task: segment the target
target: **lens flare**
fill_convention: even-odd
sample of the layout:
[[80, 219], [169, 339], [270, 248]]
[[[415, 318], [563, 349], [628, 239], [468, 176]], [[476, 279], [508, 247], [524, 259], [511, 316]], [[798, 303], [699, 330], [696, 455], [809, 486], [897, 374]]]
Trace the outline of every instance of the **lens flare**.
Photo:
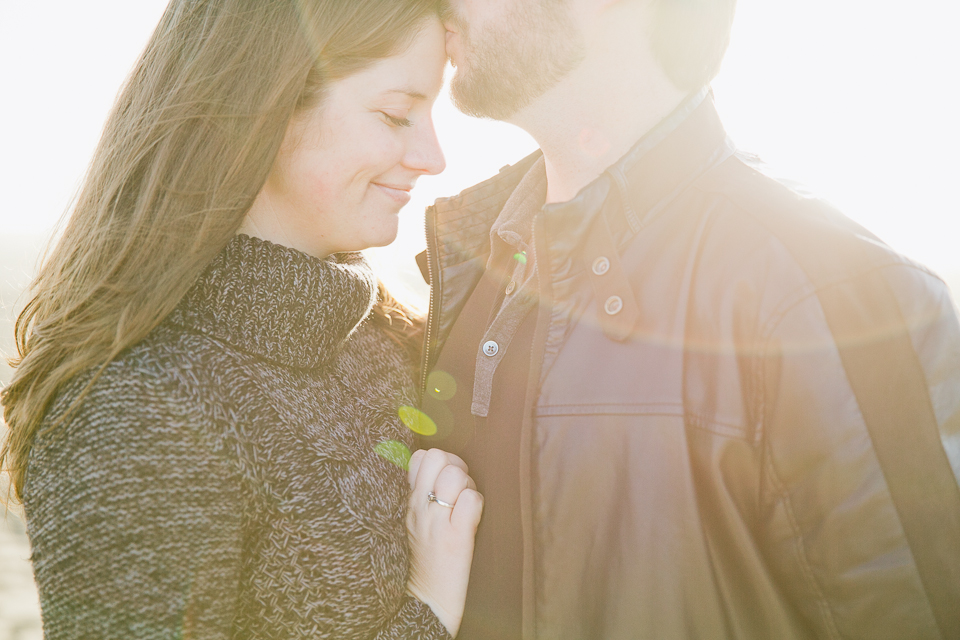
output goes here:
[[457, 386], [456, 380], [448, 373], [443, 371], [435, 370], [428, 375], [427, 382], [427, 393], [434, 398], [443, 401], [449, 400], [456, 394]]
[[526, 251], [522, 251], [515, 254], [514, 257], [515, 260], [522, 264], [527, 264], [527, 258]]
[[412, 406], [400, 406], [398, 413], [401, 421], [412, 431], [420, 435], [427, 436], [431, 436], [437, 434], [437, 426], [431, 418], [421, 411]]
[[389, 440], [378, 443], [374, 448], [376, 453], [389, 462], [405, 470], [409, 470], [409, 462], [412, 454], [408, 447], [404, 444], [398, 441], [392, 440]]

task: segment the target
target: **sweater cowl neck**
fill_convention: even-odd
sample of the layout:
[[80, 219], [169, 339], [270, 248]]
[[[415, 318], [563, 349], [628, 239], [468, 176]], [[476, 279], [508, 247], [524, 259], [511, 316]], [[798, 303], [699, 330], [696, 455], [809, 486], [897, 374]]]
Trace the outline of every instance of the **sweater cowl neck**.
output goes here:
[[369, 265], [360, 253], [343, 253], [321, 260], [295, 250], [245, 235], [236, 235], [208, 266], [168, 318], [170, 323], [205, 334], [251, 354], [286, 366], [309, 369], [325, 366], [335, 358], [340, 348], [353, 331], [369, 313], [376, 300], [377, 282]]

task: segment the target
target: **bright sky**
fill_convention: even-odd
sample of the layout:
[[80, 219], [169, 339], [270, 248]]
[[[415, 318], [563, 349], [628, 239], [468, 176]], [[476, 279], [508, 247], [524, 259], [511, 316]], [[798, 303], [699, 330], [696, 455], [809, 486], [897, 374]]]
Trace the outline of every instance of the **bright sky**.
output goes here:
[[[903, 252], [960, 284], [960, 197], [960, 117], [956, 115], [960, 59], [960, 4], [955, 0], [803, 0], [740, 0], [731, 49], [714, 87], [718, 104], [729, 132], [740, 147], [757, 153], [785, 175], [803, 182]], [[0, 234], [47, 234], [69, 202], [82, 177], [115, 94], [164, 9], [165, 0], [47, 0], [43, 2], [0, 0], [0, 201]], [[508, 125], [465, 118], [442, 96], [434, 113], [449, 167], [442, 176], [421, 179], [413, 200], [402, 213], [401, 235], [391, 248], [376, 251], [376, 259], [387, 272], [414, 271], [412, 256], [422, 248], [422, 211], [437, 197], [454, 194], [531, 152], [536, 146], [526, 134]]]

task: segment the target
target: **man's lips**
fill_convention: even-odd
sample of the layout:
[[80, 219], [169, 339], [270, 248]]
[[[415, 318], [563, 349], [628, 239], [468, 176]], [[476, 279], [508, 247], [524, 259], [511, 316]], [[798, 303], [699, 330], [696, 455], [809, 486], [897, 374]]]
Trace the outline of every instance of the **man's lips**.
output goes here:
[[381, 190], [386, 195], [401, 205], [401, 206], [407, 204], [411, 198], [410, 191], [414, 187], [412, 185], [388, 184], [380, 183], [371, 183]]

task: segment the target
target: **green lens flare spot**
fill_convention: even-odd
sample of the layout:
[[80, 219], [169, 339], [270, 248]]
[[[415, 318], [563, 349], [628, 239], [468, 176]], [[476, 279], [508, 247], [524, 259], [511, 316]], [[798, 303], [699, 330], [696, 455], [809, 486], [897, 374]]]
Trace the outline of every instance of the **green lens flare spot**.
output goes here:
[[446, 372], [437, 370], [430, 373], [427, 379], [427, 393], [432, 397], [439, 400], [444, 401], [451, 399], [456, 394], [457, 388], [457, 384], [453, 376]]
[[379, 443], [374, 448], [376, 453], [389, 462], [405, 470], [409, 470], [409, 462], [411, 457], [411, 453], [408, 447], [404, 444], [400, 442], [392, 440], [388, 440]]
[[431, 418], [421, 411], [411, 406], [400, 406], [398, 413], [401, 421], [412, 431], [420, 435], [427, 436], [431, 436], [437, 434], [437, 426]]
[[522, 264], [527, 264], [527, 258], [526, 251], [522, 251], [515, 254], [514, 257], [515, 260]]

